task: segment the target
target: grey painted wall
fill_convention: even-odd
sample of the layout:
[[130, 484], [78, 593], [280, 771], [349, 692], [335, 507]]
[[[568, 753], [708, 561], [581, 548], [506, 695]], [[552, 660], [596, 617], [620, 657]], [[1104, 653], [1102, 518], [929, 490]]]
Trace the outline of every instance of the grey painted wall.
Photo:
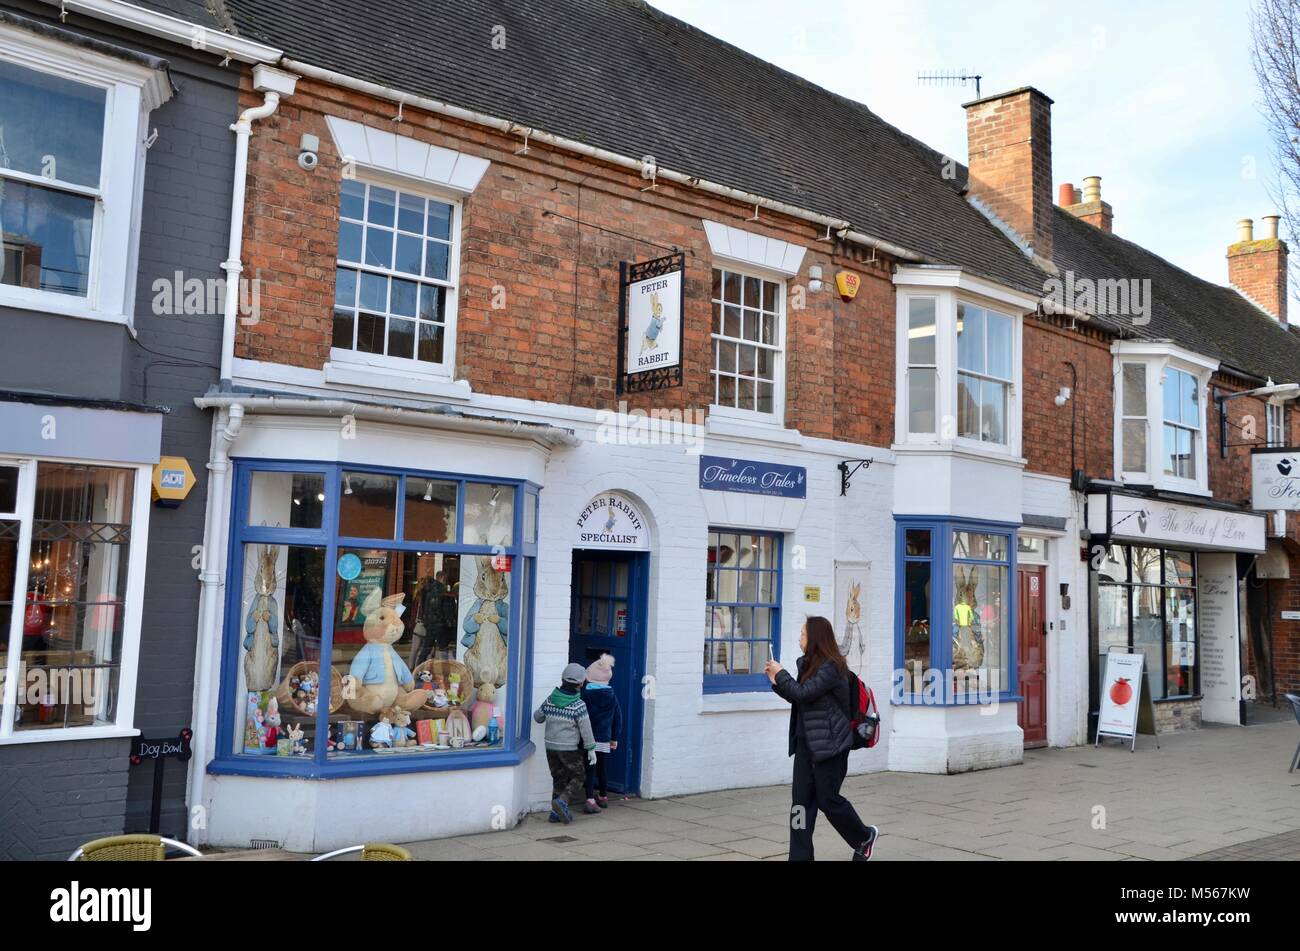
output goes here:
[[[62, 26], [169, 60], [177, 92], [149, 118], [159, 136], [147, 155], [139, 256], [134, 341], [123, 328], [37, 314], [0, 311], [0, 388], [117, 399], [169, 406], [163, 421], [162, 453], [187, 457], [199, 481], [180, 508], [152, 507], [135, 721], [145, 736], [173, 736], [191, 721], [199, 583], [192, 549], [202, 543], [211, 420], [192, 401], [217, 380], [221, 331], [220, 314], [165, 315], [153, 313], [154, 282], [158, 277], [221, 278], [228, 232], [235, 135], [228, 128], [237, 116], [238, 63], [220, 68], [218, 58], [122, 31], [74, 14]], [[147, 829], [152, 791], [152, 765], [129, 766], [129, 739], [0, 746], [0, 858], [64, 858], [78, 844], [92, 837]], [[161, 834], [186, 838], [185, 767], [172, 761], [166, 768]], [[0, 6], [58, 26], [57, 8], [22, 0], [2, 0]]]

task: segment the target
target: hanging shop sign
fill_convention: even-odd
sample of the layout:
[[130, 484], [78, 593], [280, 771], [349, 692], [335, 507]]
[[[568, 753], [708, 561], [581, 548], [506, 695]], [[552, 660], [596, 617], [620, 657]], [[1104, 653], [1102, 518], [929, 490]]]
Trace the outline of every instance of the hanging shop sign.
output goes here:
[[170, 507], [178, 506], [188, 495], [195, 485], [195, 476], [187, 460], [179, 456], [163, 456], [153, 468], [152, 477], [152, 500], [160, 505]]
[[1270, 448], [1252, 451], [1252, 507], [1261, 511], [1300, 511], [1300, 448]]
[[700, 488], [717, 491], [746, 493], [800, 499], [806, 498], [806, 469], [798, 466], [779, 465], [757, 461], [713, 456], [700, 456], [699, 482]]
[[603, 493], [592, 500], [580, 513], [575, 523], [574, 548], [590, 549], [648, 550], [650, 546], [646, 519], [636, 505], [629, 499], [618, 493]]
[[1094, 535], [1137, 544], [1261, 553], [1266, 549], [1266, 517], [1255, 513], [1212, 508], [1118, 493], [1098, 494], [1088, 496], [1088, 529]]
[[[1129, 740], [1134, 750], [1138, 731], [1155, 734], [1153, 703], [1143, 672], [1145, 655], [1139, 652], [1135, 653], [1112, 651], [1105, 654], [1105, 666], [1102, 678], [1100, 707], [1095, 746], [1106, 736]], [[1145, 714], [1139, 724], [1139, 711]]]
[[675, 253], [651, 261], [620, 264], [620, 317], [619, 354], [620, 372], [618, 392], [639, 392], [677, 386], [682, 384], [682, 330], [684, 253]]

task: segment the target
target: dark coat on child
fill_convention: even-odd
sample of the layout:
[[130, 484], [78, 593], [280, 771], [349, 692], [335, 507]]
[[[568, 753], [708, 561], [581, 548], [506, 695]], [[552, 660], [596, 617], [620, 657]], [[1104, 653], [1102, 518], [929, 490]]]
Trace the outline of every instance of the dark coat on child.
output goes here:
[[622, 723], [620, 706], [614, 690], [610, 688], [594, 688], [589, 684], [582, 688], [582, 698], [587, 707], [595, 742], [602, 743], [616, 741], [621, 734]]

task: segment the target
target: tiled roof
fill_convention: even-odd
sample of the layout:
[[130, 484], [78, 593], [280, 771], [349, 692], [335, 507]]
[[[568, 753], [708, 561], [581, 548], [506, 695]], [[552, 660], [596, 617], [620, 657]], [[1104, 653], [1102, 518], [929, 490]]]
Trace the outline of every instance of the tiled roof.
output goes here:
[[1230, 287], [1221, 286], [1192, 275], [1141, 246], [1079, 220], [1063, 209], [1055, 208], [1054, 259], [1061, 272], [1072, 271], [1076, 278], [1150, 280], [1150, 322], [1140, 326], [1112, 317], [1124, 334], [1147, 339], [1170, 339], [1188, 349], [1220, 360], [1224, 367], [1262, 378], [1270, 377], [1277, 383], [1300, 381], [1300, 337]]
[[[236, 33], [283, 49], [292, 59], [495, 116], [630, 157], [653, 155], [660, 166], [851, 222], [854, 228], [911, 249], [931, 263], [959, 266], [1013, 288], [1041, 294], [1047, 275], [963, 197], [967, 170], [958, 164], [955, 177], [944, 177], [946, 157], [882, 120], [864, 105], [829, 92], [636, 0], [404, 0], [137, 0], [141, 5], [179, 15], [231, 23]], [[1300, 380], [1300, 336], [1275, 322], [1235, 291], [1195, 277], [1136, 244], [1090, 226], [1058, 208], [1055, 215], [1055, 262], [1060, 270], [1095, 279], [1151, 279], [1152, 314], [1146, 326], [1115, 318], [1096, 322], [1123, 335], [1171, 340], [1250, 375], [1288, 382]]]
[[[931, 262], [958, 265], [1015, 288], [1040, 290], [1042, 277], [1014, 245], [943, 181], [943, 159], [879, 118], [862, 104], [831, 93], [660, 12], [639, 0], [466, 0], [449, 3], [343, 0], [224, 0], [242, 36], [282, 47], [290, 58], [505, 119], [630, 157], [653, 155], [660, 166], [850, 222], [854, 228], [911, 249]], [[493, 49], [494, 27], [504, 28], [505, 49]]]

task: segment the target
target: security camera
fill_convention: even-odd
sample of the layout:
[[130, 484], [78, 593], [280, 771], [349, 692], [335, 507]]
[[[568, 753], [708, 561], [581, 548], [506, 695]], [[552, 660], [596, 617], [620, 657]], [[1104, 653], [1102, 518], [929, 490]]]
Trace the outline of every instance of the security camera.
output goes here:
[[1054, 399], [1055, 405], [1062, 407], [1068, 402], [1071, 396], [1071, 389], [1068, 387], [1061, 387], [1057, 395]]
[[298, 164], [303, 170], [312, 171], [319, 165], [319, 138], [309, 134], [303, 134], [300, 141], [300, 153], [298, 157]]

